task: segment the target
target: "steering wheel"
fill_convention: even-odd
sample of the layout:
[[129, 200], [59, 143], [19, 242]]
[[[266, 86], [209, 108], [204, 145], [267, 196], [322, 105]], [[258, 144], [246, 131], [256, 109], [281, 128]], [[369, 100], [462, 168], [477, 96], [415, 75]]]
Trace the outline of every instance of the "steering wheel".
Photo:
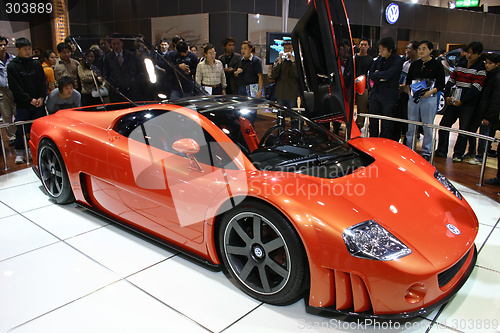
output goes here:
[[291, 128], [293, 129], [289, 129], [284, 132], [285, 138], [293, 144], [305, 144], [305, 137], [303, 133], [299, 130], [295, 128]]
[[277, 124], [268, 129], [262, 137], [259, 143], [258, 148], [259, 149], [265, 147], [265, 143], [267, 139], [271, 134], [272, 132], [278, 128], [282, 128], [283, 132], [284, 130], [284, 125], [280, 124]]

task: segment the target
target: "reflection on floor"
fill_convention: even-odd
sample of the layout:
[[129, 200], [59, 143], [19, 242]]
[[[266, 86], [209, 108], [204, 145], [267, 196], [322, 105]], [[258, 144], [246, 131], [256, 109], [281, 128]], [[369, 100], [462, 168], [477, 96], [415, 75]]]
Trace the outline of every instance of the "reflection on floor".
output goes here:
[[26, 169], [0, 176], [0, 332], [73, 332], [305, 332], [327, 332], [386, 331], [391, 328], [398, 332], [500, 332], [500, 262], [498, 258], [500, 247], [500, 204], [459, 184], [457, 186], [477, 214], [481, 224], [476, 242], [479, 253], [477, 265], [471, 277], [453, 300], [439, 312], [401, 324], [366, 326], [364, 322], [347, 322], [337, 318], [324, 318], [306, 314], [303, 300], [286, 307], [271, 306], [255, 301], [236, 288], [221, 272], [213, 272], [173, 252], [143, 240], [74, 205], [58, 206], [49, 202], [32, 170]]

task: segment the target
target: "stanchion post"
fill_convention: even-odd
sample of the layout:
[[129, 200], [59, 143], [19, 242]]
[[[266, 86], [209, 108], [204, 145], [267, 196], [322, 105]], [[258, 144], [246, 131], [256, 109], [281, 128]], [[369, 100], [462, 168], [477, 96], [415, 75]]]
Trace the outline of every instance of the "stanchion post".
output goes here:
[[3, 157], [4, 163], [4, 170], [8, 170], [10, 168], [7, 166], [7, 162], [5, 146], [3, 139], [2, 130], [5, 127], [1, 127], [3, 128], [0, 128], [0, 138], [2, 150]]
[[29, 165], [30, 163], [30, 159], [28, 151], [28, 144], [25, 131], [25, 126], [23, 125], [25, 124], [21, 125], [23, 130], [23, 138], [26, 157], [26, 164]]
[[433, 164], [435, 155], [436, 146], [437, 128], [433, 128], [432, 146], [431, 153], [429, 161], [432, 165]]
[[417, 139], [418, 129], [416, 125], [408, 125], [411, 126], [415, 126], [414, 135], [413, 134], [412, 145], [412, 150], [416, 151], [416, 143]]
[[[487, 143], [486, 146], [484, 150], [483, 156], [481, 169], [479, 183], [475, 185], [479, 186], [483, 186], [484, 175], [485, 171], [487, 155]], [[500, 167], [499, 165], [498, 167]]]

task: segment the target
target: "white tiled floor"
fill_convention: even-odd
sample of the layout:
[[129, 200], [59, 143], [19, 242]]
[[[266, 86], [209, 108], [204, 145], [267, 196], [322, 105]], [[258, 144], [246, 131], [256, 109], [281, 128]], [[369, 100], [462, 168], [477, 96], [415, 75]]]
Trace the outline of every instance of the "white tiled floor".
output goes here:
[[384, 331], [407, 332], [500, 332], [496, 326], [500, 321], [500, 205], [459, 184], [455, 184], [474, 209], [480, 221], [480, 228], [476, 243], [480, 250], [476, 269], [457, 295], [441, 312], [435, 311], [426, 317], [419, 317], [398, 326], [366, 326], [337, 319], [319, 317], [306, 313], [303, 300], [286, 307], [272, 306], [255, 301], [236, 288], [221, 272], [214, 272], [175, 253], [148, 242], [111, 224], [88, 211], [72, 205], [62, 206], [53, 205], [42, 191], [39, 181], [29, 168], [0, 177], [0, 332], [51, 332], [148, 332], [328, 332]]

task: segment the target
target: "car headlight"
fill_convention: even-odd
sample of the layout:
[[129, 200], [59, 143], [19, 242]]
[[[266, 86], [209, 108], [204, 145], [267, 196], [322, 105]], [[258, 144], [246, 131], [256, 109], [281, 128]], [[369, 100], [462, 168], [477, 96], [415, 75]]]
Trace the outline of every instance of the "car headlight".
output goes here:
[[384, 261], [395, 260], [408, 255], [412, 252], [409, 248], [388, 231], [376, 222], [371, 220], [346, 228], [343, 233], [343, 238], [350, 254], [356, 257]]
[[454, 186], [442, 173], [437, 170], [436, 170], [434, 174], [434, 177], [444, 186], [459, 199], [462, 200], [462, 196], [460, 193]]

